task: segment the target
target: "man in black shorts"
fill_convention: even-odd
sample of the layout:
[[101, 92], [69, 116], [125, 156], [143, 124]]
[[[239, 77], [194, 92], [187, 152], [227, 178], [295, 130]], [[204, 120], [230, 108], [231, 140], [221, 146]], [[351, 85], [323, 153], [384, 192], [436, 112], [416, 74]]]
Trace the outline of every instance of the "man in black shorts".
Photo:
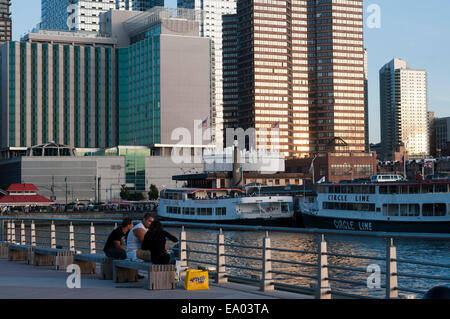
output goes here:
[[127, 259], [126, 248], [122, 244], [122, 239], [127, 237], [128, 233], [133, 227], [133, 223], [131, 219], [127, 218], [123, 220], [122, 225], [114, 230], [109, 236], [105, 245], [104, 250], [106, 256], [111, 258], [118, 259]]

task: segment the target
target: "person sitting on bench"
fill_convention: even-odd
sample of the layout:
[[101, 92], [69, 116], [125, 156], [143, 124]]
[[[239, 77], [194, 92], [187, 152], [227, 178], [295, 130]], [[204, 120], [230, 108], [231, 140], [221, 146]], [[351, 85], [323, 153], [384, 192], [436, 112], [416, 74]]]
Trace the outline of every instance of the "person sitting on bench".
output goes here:
[[122, 245], [122, 241], [128, 234], [133, 227], [133, 221], [129, 218], [125, 218], [122, 222], [121, 226], [117, 228], [110, 234], [104, 247], [104, 251], [106, 256], [111, 258], [118, 259], [127, 259], [126, 248]]
[[147, 231], [154, 219], [151, 213], [146, 213], [143, 218], [142, 222], [133, 227], [129, 233], [127, 239], [127, 249], [126, 253], [127, 255], [127, 259], [135, 261], [138, 259], [137, 254], [139, 250], [141, 250], [142, 243], [145, 235]]
[[160, 221], [154, 221], [150, 226], [148, 231], [145, 236], [142, 245], [142, 250], [149, 250], [151, 254], [151, 259], [152, 263], [157, 264], [175, 264], [175, 259], [173, 255], [167, 252], [166, 243], [166, 238], [176, 243], [178, 240], [177, 238], [164, 230], [162, 225]]

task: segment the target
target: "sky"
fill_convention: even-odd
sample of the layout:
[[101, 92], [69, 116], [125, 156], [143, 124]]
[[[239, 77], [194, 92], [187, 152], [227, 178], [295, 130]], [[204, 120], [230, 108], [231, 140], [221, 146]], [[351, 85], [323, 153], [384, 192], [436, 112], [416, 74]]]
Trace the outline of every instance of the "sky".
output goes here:
[[[394, 58], [400, 58], [406, 60], [413, 69], [425, 69], [428, 73], [428, 111], [434, 111], [437, 117], [445, 117], [450, 116], [450, 33], [450, 0], [364, 0], [365, 21], [372, 21], [374, 11], [366, 12], [370, 5], [377, 5], [380, 10], [380, 28], [370, 28], [368, 23], [365, 23], [364, 35], [365, 43], [369, 56], [369, 138], [372, 143], [380, 143], [379, 71], [380, 68]], [[13, 40], [19, 40], [21, 36], [33, 29], [40, 21], [41, 0], [12, 0]], [[166, 0], [166, 7], [176, 7], [176, 0]]]

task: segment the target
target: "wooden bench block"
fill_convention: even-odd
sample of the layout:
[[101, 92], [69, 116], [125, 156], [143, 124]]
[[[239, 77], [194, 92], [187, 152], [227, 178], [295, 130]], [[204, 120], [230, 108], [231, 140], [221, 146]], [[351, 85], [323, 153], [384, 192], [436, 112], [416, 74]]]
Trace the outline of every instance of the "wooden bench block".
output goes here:
[[115, 260], [113, 270], [114, 274], [113, 277], [116, 282], [135, 282], [132, 270], [134, 270], [136, 275], [138, 270], [146, 271], [148, 275], [148, 283], [147, 288], [150, 290], [176, 289], [176, 265], [153, 265], [152, 263], [148, 263], [125, 260]]
[[137, 282], [138, 280], [138, 270], [134, 269], [116, 267], [115, 274], [114, 282], [118, 283]]
[[27, 256], [27, 252], [24, 250], [11, 250], [10, 248], [8, 258], [9, 261], [25, 261]]
[[149, 284], [148, 289], [151, 290], [169, 290], [176, 289], [176, 265], [154, 265], [150, 267], [149, 281], [148, 284]]
[[74, 260], [74, 263], [78, 265], [80, 268], [80, 272], [82, 275], [91, 274], [96, 274], [96, 263], [82, 260]]
[[37, 266], [54, 266], [55, 259], [54, 256], [49, 255], [35, 254], [35, 261], [34, 265]]
[[109, 258], [105, 258], [107, 259], [104, 259], [101, 265], [101, 278], [104, 280], [113, 280], [113, 259]]
[[60, 249], [46, 248], [35, 248], [35, 266], [54, 266], [56, 270], [66, 270], [68, 266], [74, 263], [74, 257], [75, 252], [67, 250]]

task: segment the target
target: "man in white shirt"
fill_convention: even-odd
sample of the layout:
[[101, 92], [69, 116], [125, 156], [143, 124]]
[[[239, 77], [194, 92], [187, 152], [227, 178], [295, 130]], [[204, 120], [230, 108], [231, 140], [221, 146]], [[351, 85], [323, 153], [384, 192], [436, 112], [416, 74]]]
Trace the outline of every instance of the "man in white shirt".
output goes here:
[[133, 228], [129, 233], [127, 239], [127, 259], [137, 260], [136, 254], [138, 250], [140, 250], [143, 241], [146, 233], [150, 225], [154, 220], [153, 216], [149, 213], [146, 213], [143, 218], [142, 222], [133, 227]]

